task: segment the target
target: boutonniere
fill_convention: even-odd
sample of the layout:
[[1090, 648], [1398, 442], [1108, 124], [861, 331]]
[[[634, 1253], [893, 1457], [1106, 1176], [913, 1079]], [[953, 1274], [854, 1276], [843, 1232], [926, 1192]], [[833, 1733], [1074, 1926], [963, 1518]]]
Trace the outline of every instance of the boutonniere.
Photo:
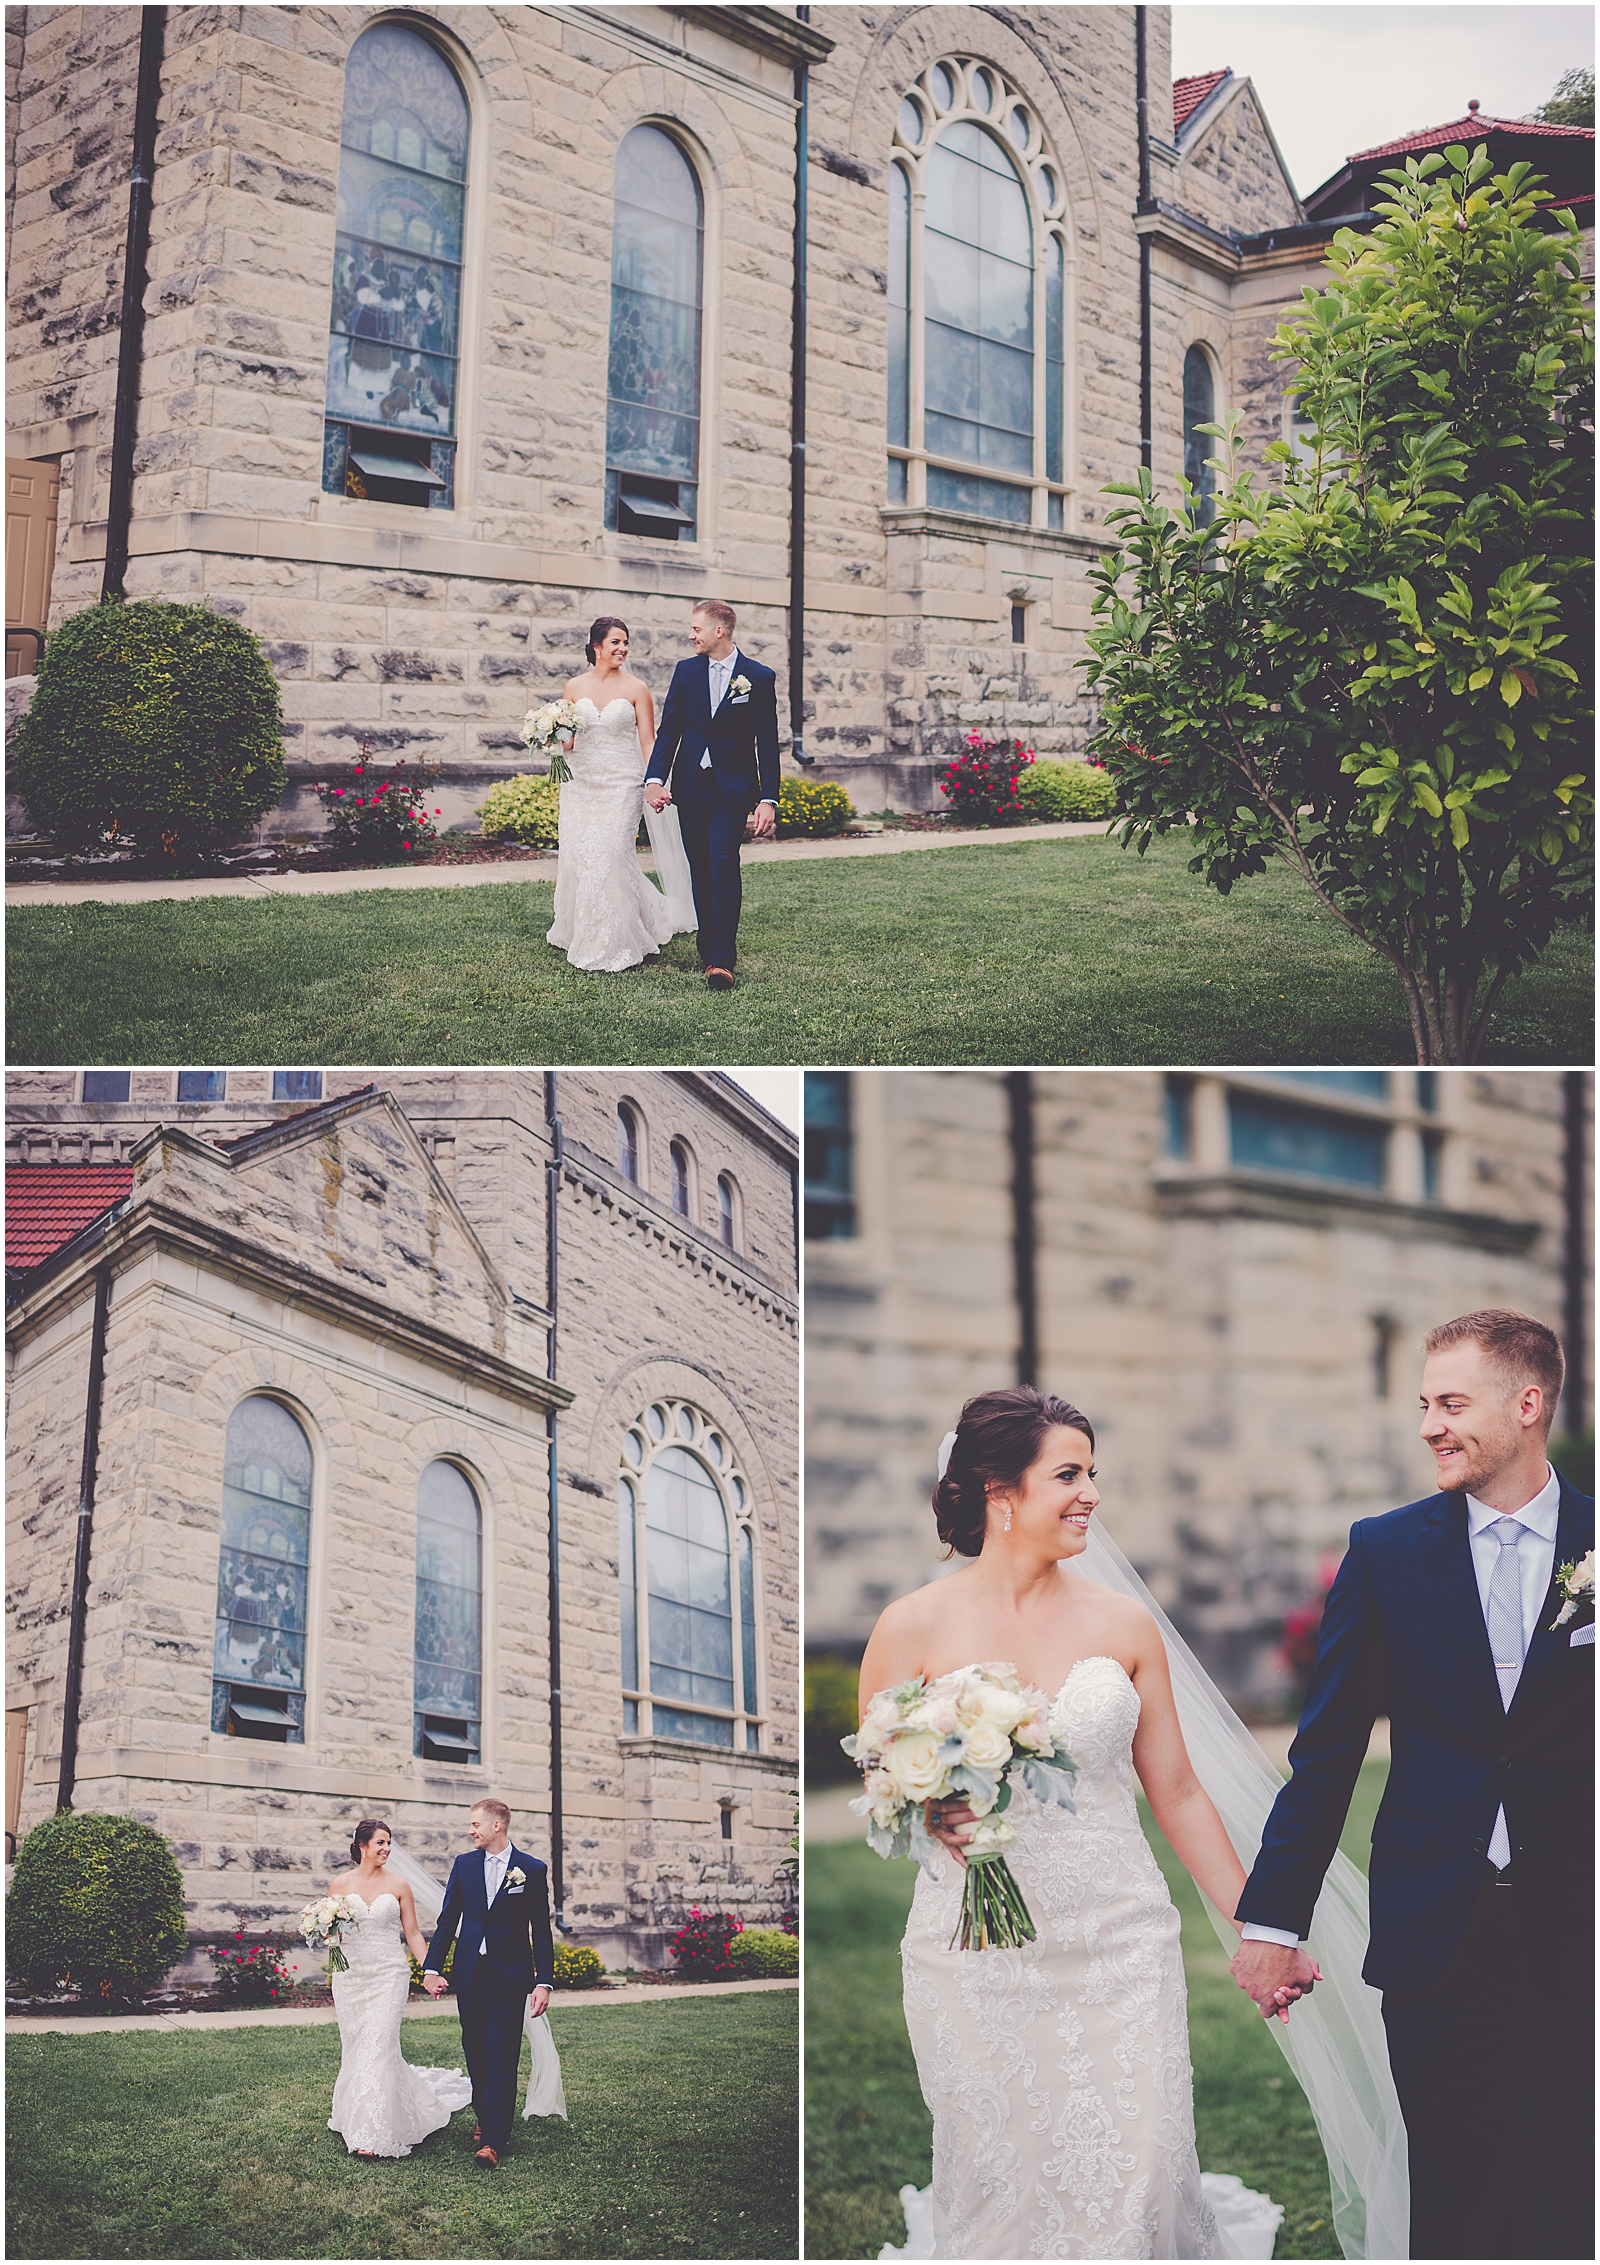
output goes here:
[[731, 680], [729, 689], [732, 694], [748, 695], [752, 688], [750, 680], [741, 673]]
[[505, 1884], [511, 1886], [521, 1886], [525, 1884], [526, 1876], [520, 1866], [512, 1866], [506, 1874]]
[[1589, 1618], [1593, 1619], [1595, 1598], [1594, 1575], [1594, 1552], [1592, 1548], [1576, 1565], [1570, 1562], [1559, 1567], [1556, 1576], [1557, 1589], [1563, 1600], [1560, 1610], [1551, 1625], [1553, 1629], [1565, 1625], [1581, 1611], [1587, 1611]]

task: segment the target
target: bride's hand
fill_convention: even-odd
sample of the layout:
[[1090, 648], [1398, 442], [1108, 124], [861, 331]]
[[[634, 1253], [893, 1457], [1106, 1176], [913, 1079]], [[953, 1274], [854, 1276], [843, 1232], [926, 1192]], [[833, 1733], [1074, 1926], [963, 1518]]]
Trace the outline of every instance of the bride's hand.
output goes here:
[[645, 798], [652, 810], [658, 814], [671, 803], [671, 796], [662, 782], [652, 780], [646, 782], [644, 790]]
[[965, 1801], [928, 1801], [923, 1804], [927, 1829], [955, 1858], [963, 1869], [966, 1865], [963, 1843], [978, 1821], [975, 1813]]

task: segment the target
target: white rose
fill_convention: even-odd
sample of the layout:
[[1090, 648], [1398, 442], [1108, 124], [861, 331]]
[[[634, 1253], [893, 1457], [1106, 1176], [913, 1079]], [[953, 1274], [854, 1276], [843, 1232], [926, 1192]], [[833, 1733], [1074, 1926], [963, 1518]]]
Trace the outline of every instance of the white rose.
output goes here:
[[971, 1725], [965, 1733], [964, 1758], [975, 1767], [987, 1770], [1000, 1769], [1011, 1757], [1011, 1742], [1009, 1734], [991, 1719], [984, 1717]]
[[940, 1757], [942, 1741], [931, 1731], [912, 1729], [895, 1738], [885, 1750], [882, 1765], [902, 1799], [920, 1801], [938, 1797], [944, 1782], [945, 1769]]
[[993, 1853], [1010, 1845], [1016, 1838], [1016, 1828], [1002, 1814], [986, 1816], [975, 1826], [962, 1846], [969, 1860], [976, 1856]]
[[1017, 1726], [1012, 1734], [1016, 1743], [1033, 1751], [1049, 1752], [1054, 1746], [1054, 1735], [1049, 1726], [1045, 1708], [1039, 1707]]

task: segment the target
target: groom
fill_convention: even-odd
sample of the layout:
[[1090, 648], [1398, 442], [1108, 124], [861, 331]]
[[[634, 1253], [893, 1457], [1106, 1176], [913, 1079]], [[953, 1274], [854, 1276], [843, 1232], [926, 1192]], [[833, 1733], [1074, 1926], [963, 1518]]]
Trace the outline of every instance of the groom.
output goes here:
[[1372, 1833], [1368, 1982], [1382, 1991], [1389, 2055], [1409, 2140], [1412, 2259], [1588, 2259], [1593, 2257], [1594, 1586], [1567, 1612], [1568, 1575], [1594, 1547], [1594, 1505], [1548, 1468], [1544, 1446], [1565, 1373], [1561, 1347], [1549, 1329], [1524, 1315], [1492, 1309], [1442, 1324], [1424, 1339], [1421, 1436], [1435, 1455], [1441, 1493], [1356, 1526], [1325, 1607], [1317, 1657], [1289, 1764], [1235, 1918], [1245, 1923], [1233, 1976], [1268, 2016], [1279, 1988], [1295, 1997], [1316, 1978], [1304, 1939], [1377, 1714], [1391, 1718], [1392, 1767]]
[[[455, 1859], [438, 1921], [424, 1962], [424, 1986], [433, 1997], [454, 1986], [477, 2123], [473, 2142], [477, 2164], [493, 2170], [505, 2151], [512, 2127], [525, 2002], [535, 2019], [545, 2012], [554, 1979], [546, 1865], [510, 1845], [510, 1811], [502, 1801], [487, 1798], [474, 1806], [468, 1823], [474, 1851]], [[452, 1940], [456, 1943], [452, 1985], [439, 1972]]]
[[734, 645], [735, 612], [726, 602], [713, 599], [697, 604], [690, 619], [694, 657], [677, 664], [666, 698], [645, 775], [645, 795], [657, 813], [676, 798], [695, 896], [699, 954], [709, 989], [732, 989], [742, 888], [739, 852], [751, 809], [755, 810], [754, 836], [759, 839], [774, 833], [779, 764], [774, 672], [740, 653]]

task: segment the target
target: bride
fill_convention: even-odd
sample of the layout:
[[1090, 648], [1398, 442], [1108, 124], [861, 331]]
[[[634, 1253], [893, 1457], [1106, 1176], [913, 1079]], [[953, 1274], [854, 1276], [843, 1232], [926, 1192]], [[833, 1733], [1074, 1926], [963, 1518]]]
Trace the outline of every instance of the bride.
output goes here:
[[471, 2083], [461, 2071], [411, 2065], [401, 2055], [400, 2022], [412, 1984], [406, 1950], [420, 1962], [428, 1948], [419, 1929], [414, 1890], [398, 1870], [390, 1870], [391, 1834], [385, 1822], [367, 1819], [358, 1824], [350, 1847], [354, 1869], [332, 1880], [329, 1893], [348, 1897], [361, 1906], [360, 1924], [340, 1937], [349, 1970], [333, 1974], [332, 1989], [341, 2040], [341, 2067], [334, 2091], [328, 2128], [343, 2137], [350, 2152], [365, 2160], [405, 2157], [418, 2142], [447, 2125], [454, 2111], [471, 2103]]
[[[934, 2124], [932, 2205], [905, 2189], [911, 2244], [884, 2257], [1027, 2258], [1270, 2256], [1280, 2209], [1233, 2178], [1203, 2179], [1197, 2164], [1179, 1918], [1138, 1818], [1134, 1771], [1172, 1848], [1220, 1913], [1232, 1913], [1247, 1874], [1187, 1755], [1161, 1635], [1150, 1611], [1076, 1571], [1097, 1504], [1090, 1423], [1066, 1402], [1020, 1386], [971, 1399], [943, 1449], [934, 1505], [940, 1538], [973, 1562], [892, 1604], [879, 1619], [862, 1661], [862, 1707], [886, 1687], [984, 1662], [1005, 1662], [1052, 1700], [1051, 1724], [1076, 1760], [1075, 1813], [1041, 1803], [1019, 1787], [1007, 1813], [1018, 1834], [1007, 1856], [1038, 1929], [1037, 1941], [1014, 1950], [952, 1950], [960, 1914], [962, 1846], [977, 1819], [964, 1801], [930, 1804], [929, 1828], [951, 1856], [936, 1879], [920, 1871], [903, 1945], [904, 2005], [920, 2081]], [[1277, 2019], [1322, 1977], [1308, 1958], [1276, 1996]]]
[[571, 757], [571, 777], [560, 788], [559, 852], [553, 922], [546, 939], [582, 970], [614, 972], [637, 965], [681, 931], [697, 926], [690, 875], [675, 808], [644, 810], [662, 889], [653, 887], [640, 868], [634, 846], [643, 802], [642, 779], [655, 736], [654, 708], [648, 687], [625, 670], [630, 638], [626, 624], [611, 616], [592, 622], [585, 651], [591, 667], [566, 685], [563, 697], [578, 707], [583, 717]]
[[[340, 2035], [342, 2060], [327, 2127], [344, 2138], [349, 2152], [365, 2160], [405, 2157], [424, 2138], [445, 2127], [456, 2110], [472, 2103], [472, 2081], [463, 2071], [409, 2064], [401, 2053], [400, 2026], [412, 1981], [406, 1950], [420, 1963], [427, 1948], [418, 1923], [437, 1924], [445, 1890], [422, 1868], [393, 1846], [390, 1827], [379, 1819], [359, 1822], [350, 1846], [354, 1869], [330, 1881], [329, 1893], [349, 1897], [362, 1906], [360, 1924], [339, 1938], [349, 1970], [333, 1974], [332, 1988]], [[533, 2058], [523, 2117], [567, 2117], [560, 2065], [547, 2017], [523, 2022]]]

